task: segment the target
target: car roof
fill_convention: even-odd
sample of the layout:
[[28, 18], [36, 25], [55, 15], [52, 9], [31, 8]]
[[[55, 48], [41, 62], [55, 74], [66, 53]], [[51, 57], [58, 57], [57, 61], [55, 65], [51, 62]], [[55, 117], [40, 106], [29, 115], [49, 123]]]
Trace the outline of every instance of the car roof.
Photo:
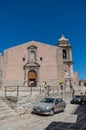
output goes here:
[[75, 95], [75, 97], [81, 97], [81, 95]]
[[47, 96], [45, 97], [43, 98], [57, 98], [62, 99], [58, 96]]

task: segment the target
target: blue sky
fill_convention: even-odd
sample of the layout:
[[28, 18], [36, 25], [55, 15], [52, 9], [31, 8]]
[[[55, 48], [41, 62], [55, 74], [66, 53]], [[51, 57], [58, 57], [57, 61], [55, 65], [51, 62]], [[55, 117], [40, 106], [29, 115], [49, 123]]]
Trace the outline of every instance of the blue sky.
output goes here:
[[0, 52], [3, 52], [3, 50], [13, 46], [21, 44], [25, 42], [33, 40], [42, 42], [53, 45], [57, 45], [57, 41], [61, 36], [62, 34], [66, 35], [64, 36], [69, 39], [71, 46], [72, 44], [73, 55], [74, 67], [74, 71], [77, 71], [79, 75], [79, 79], [86, 79], [86, 69], [85, 71], [86, 63], [86, 57], [85, 59], [86, 53], [86, 4], [86, 0], [0, 0]]

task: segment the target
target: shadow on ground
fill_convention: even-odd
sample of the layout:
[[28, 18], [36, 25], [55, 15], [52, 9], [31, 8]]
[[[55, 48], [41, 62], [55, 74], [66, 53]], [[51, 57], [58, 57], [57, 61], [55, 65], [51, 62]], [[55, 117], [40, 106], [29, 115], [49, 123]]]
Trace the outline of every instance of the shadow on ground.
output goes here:
[[75, 123], [63, 122], [52, 122], [44, 129], [47, 130], [86, 130], [86, 105], [80, 105], [76, 110], [74, 113], [71, 114], [76, 114], [77, 115], [77, 119]]

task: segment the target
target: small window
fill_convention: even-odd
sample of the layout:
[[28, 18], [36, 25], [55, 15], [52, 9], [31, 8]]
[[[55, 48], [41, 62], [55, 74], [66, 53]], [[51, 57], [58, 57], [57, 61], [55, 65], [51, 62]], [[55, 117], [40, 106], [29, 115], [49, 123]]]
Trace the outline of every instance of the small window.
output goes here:
[[65, 49], [63, 51], [63, 59], [67, 59], [67, 53]]
[[40, 61], [42, 61], [42, 57], [40, 57]]
[[25, 61], [25, 58], [21, 59], [24, 61]]
[[56, 99], [56, 100], [55, 104], [59, 104], [59, 99]]
[[62, 103], [64, 101], [61, 99], [59, 99], [59, 102]]

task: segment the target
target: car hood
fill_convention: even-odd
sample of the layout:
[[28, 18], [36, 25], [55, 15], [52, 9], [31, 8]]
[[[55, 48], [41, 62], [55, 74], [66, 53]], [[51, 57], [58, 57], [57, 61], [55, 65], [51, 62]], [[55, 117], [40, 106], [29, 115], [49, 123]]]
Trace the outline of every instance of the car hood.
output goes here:
[[50, 108], [54, 106], [54, 104], [52, 103], [46, 103], [38, 102], [40, 103], [36, 103], [34, 106], [35, 108], [40, 107], [41, 108], [45, 108], [50, 107]]

